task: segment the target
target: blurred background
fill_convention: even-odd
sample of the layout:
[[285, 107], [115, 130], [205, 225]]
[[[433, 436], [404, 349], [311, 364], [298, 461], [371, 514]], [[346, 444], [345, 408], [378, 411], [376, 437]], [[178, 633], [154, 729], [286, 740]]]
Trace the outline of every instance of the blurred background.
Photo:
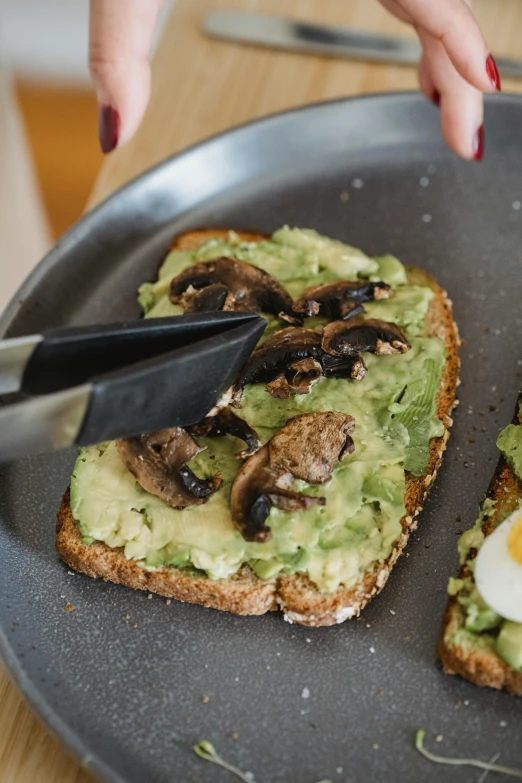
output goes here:
[[87, 64], [88, 18], [88, 0], [0, 0], [0, 59], [10, 73], [36, 175], [44, 210], [53, 240], [59, 237], [81, 214], [102, 161], [97, 139], [97, 105], [90, 86]]
[[[80, 217], [103, 159], [98, 143], [97, 126], [97, 105], [90, 85], [87, 61], [89, 0], [0, 0], [0, 64], [11, 77], [11, 89], [18, 104], [21, 120], [20, 132], [25, 134], [37, 181], [40, 196], [52, 239], [56, 239]], [[165, 3], [158, 28], [159, 37], [162, 22], [172, 7], [172, 0]]]
[[[57, 239], [82, 213], [102, 162], [102, 157], [97, 138], [97, 106], [90, 84], [87, 64], [88, 44], [88, 0], [0, 0], [0, 77], [8, 74], [11, 81], [11, 104], [17, 103], [20, 117], [17, 133], [24, 135], [19, 145], [29, 152], [28, 176], [35, 177], [43, 211], [49, 230], [48, 241]], [[518, 0], [477, 0], [473, 5], [489, 41], [495, 45], [496, 15], [502, 11], [502, 26], [507, 27], [510, 15], [516, 17]], [[161, 34], [162, 25], [176, 0], [167, 0], [164, 5], [156, 38]], [[350, 6], [352, 0], [338, 0]], [[0, 124], [4, 113], [0, 106]], [[14, 230], [11, 219], [8, 229]], [[379, 7], [374, 3], [376, 17]]]

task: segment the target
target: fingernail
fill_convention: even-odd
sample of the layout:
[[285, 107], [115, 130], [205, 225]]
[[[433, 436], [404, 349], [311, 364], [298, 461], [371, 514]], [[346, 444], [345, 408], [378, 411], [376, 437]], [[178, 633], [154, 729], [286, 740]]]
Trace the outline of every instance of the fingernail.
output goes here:
[[115, 149], [118, 143], [120, 127], [120, 118], [118, 113], [112, 106], [99, 106], [99, 136], [101, 148], [104, 153], [108, 153]]
[[473, 157], [475, 161], [481, 161], [483, 157], [484, 151], [484, 127], [482, 124], [477, 131], [474, 137], [473, 144]]
[[438, 108], [440, 105], [441, 99], [441, 95], [439, 91], [435, 89], [433, 92], [432, 97], [432, 101]]
[[486, 72], [492, 86], [496, 91], [501, 91], [501, 81], [498, 69], [495, 61], [492, 55], [490, 53], [486, 60]]

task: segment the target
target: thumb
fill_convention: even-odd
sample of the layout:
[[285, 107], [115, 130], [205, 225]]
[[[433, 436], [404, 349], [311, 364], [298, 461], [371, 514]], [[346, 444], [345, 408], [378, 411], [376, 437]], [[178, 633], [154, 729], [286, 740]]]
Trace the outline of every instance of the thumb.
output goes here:
[[126, 143], [135, 133], [143, 117], [150, 96], [150, 53], [156, 21], [163, 0], [90, 0], [90, 26], [89, 67], [99, 106], [99, 133], [102, 150], [106, 153]]

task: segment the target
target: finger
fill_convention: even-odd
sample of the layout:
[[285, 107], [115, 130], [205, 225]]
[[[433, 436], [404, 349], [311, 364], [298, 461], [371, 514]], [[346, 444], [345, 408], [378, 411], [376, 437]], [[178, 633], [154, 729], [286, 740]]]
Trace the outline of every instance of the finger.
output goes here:
[[439, 106], [441, 97], [439, 92], [435, 86], [428, 69], [424, 56], [422, 56], [418, 64], [418, 75], [420, 87], [425, 96], [437, 106]]
[[415, 26], [439, 41], [446, 51], [451, 62], [462, 78], [479, 90], [485, 92], [493, 92], [500, 89], [500, 79], [495, 62], [489, 51], [478, 24], [466, 2], [460, 0], [397, 0], [404, 12], [411, 17]]
[[419, 32], [423, 49], [423, 66], [436, 91], [440, 92], [441, 125], [443, 134], [449, 146], [458, 154], [466, 159], [481, 160], [483, 153], [483, 104], [482, 93], [470, 84], [456, 71], [441, 41], [423, 32]]
[[108, 152], [125, 143], [133, 136], [141, 121], [150, 96], [150, 66], [149, 59], [155, 25], [162, 0], [90, 0], [90, 31], [89, 62], [91, 74], [99, 106], [99, 128], [100, 142], [103, 152]]

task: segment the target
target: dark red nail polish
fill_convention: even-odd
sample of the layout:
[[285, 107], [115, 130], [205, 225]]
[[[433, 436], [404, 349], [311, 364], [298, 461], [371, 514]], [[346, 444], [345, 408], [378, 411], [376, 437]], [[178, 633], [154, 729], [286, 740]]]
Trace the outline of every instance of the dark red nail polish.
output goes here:
[[433, 92], [432, 97], [432, 102], [436, 105], [434, 106], [440, 107], [441, 97], [441, 95], [439, 91], [435, 89]]
[[501, 81], [498, 69], [495, 61], [492, 55], [490, 53], [486, 60], [486, 72], [489, 79], [493, 88], [497, 91], [501, 91]]
[[99, 106], [99, 136], [101, 148], [104, 153], [108, 153], [115, 149], [118, 143], [120, 127], [120, 118], [118, 112], [110, 106]]
[[475, 161], [481, 161], [483, 157], [484, 151], [484, 127], [482, 124], [477, 131], [474, 138], [473, 143], [473, 157]]

